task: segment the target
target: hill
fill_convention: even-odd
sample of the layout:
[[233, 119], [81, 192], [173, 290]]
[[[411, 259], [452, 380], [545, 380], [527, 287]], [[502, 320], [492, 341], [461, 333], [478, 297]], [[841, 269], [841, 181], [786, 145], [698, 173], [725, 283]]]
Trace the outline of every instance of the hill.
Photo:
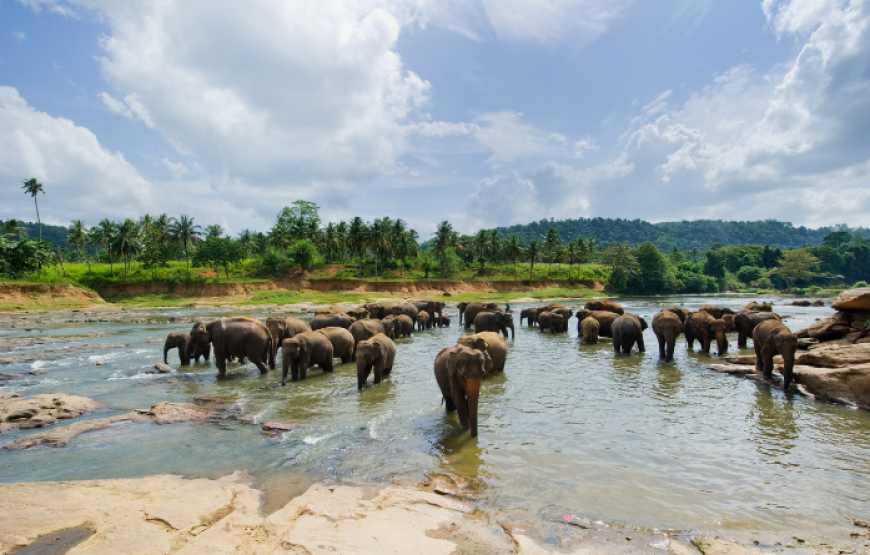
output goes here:
[[[67, 239], [68, 232], [68, 228], [64, 226], [58, 226], [46, 224], [42, 224], [42, 238], [48, 241], [53, 245], [66, 249], [70, 247]], [[34, 239], [39, 237], [39, 233], [38, 224], [31, 222], [22, 222], [27, 232], [27, 237]], [[6, 222], [0, 219], [0, 226]]]
[[795, 227], [790, 223], [771, 220], [750, 222], [709, 220], [652, 223], [637, 219], [633, 220], [597, 218], [582, 218], [571, 220], [543, 220], [529, 224], [498, 228], [503, 235], [518, 234], [525, 244], [532, 239], [542, 240], [550, 227], [555, 227], [564, 242], [580, 237], [593, 237], [598, 245], [604, 246], [614, 242], [626, 242], [633, 246], [650, 240], [663, 252], [670, 251], [675, 244], [682, 252], [694, 248], [705, 250], [718, 241], [722, 246], [753, 244], [784, 248], [821, 245], [824, 237], [832, 231], [848, 231], [870, 238], [870, 229], [843, 226], [817, 228]]

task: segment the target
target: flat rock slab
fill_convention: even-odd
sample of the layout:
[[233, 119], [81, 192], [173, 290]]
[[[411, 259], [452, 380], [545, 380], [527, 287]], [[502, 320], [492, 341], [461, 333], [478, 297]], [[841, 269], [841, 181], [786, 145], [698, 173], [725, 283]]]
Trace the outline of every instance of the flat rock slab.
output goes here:
[[741, 364], [714, 364], [709, 366], [710, 369], [722, 373], [741, 376], [745, 376], [755, 374], [757, 373], [753, 364], [752, 366]]
[[289, 431], [302, 428], [297, 424], [291, 424], [276, 422], [268, 422], [262, 424], [262, 429], [265, 431]]
[[832, 368], [822, 368], [807, 366], [795, 366], [794, 371], [795, 381], [803, 386], [807, 392], [819, 399], [855, 406], [864, 409], [870, 409], [870, 364], [862, 364], [848, 367]]
[[[74, 418], [103, 407], [102, 404], [85, 397], [73, 395], [59, 394], [43, 394], [25, 398], [16, 394], [0, 395], [0, 423], [10, 425], [7, 429], [14, 427], [38, 427], [52, 424], [57, 420]], [[34, 420], [42, 424], [34, 425], [28, 425], [29, 421]]]
[[870, 288], [860, 288], [841, 292], [832, 303], [831, 307], [837, 310], [849, 310], [870, 311]]
[[153, 368], [147, 371], [149, 373], [164, 373], [162, 374], [170, 373], [174, 373], [178, 371], [174, 368], [164, 363], [156, 363]]
[[803, 365], [816, 366], [829, 368], [846, 367], [865, 364], [870, 364], [870, 344], [866, 343], [831, 342], [812, 347], [808, 352], [797, 357], [796, 362]]

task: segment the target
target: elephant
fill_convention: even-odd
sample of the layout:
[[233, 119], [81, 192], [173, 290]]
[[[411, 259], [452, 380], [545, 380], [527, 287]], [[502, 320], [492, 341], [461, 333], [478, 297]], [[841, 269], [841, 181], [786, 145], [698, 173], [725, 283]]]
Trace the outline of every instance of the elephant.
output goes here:
[[583, 341], [587, 343], [598, 343], [600, 324], [594, 317], [588, 316], [578, 323], [579, 334]]
[[747, 344], [747, 338], [751, 337], [754, 329], [758, 325], [762, 322], [770, 320], [776, 320], [781, 321], [780, 315], [770, 312], [748, 312], [735, 315], [734, 320], [734, 326], [738, 334], [738, 347], [742, 348], [746, 348]]
[[441, 316], [440, 321], [440, 326], [443, 327], [449, 327], [451, 322], [451, 321], [450, 317], [446, 316]]
[[374, 369], [374, 384], [380, 383], [384, 375], [390, 374], [393, 366], [396, 352], [396, 344], [384, 334], [378, 334], [357, 344], [356, 360], [357, 366], [358, 389], [362, 389], [368, 378], [369, 373]]
[[501, 332], [507, 338], [509, 328], [511, 331], [511, 339], [515, 338], [515, 332], [512, 314], [500, 312], [482, 312], [477, 314], [473, 322], [474, 332], [478, 333], [486, 331]]
[[612, 323], [621, 315], [608, 311], [589, 311], [584, 309], [578, 312], [578, 334], [582, 334], [581, 324], [584, 319], [590, 316], [594, 318], [599, 324], [599, 336], [604, 337], [612, 337], [611, 329]]
[[387, 306], [381, 303], [371, 303], [361, 306], [369, 312], [369, 318], [378, 319], [383, 319], [389, 314]]
[[417, 316], [417, 327], [418, 331], [422, 331], [430, 328], [430, 317], [428, 312], [424, 311], [420, 311]]
[[306, 331], [312, 331], [308, 323], [300, 319], [292, 317], [268, 317], [266, 320], [266, 325], [272, 336], [273, 342], [269, 360], [270, 368], [275, 369], [276, 367], [277, 351], [284, 339], [292, 338], [297, 334]]
[[688, 309], [682, 307], [676, 306], [671, 306], [673, 307], [668, 307], [662, 310], [673, 312], [680, 320], [681, 324], [684, 324], [691, 313]]
[[483, 376], [492, 369], [492, 361], [487, 352], [459, 345], [443, 349], [436, 357], [434, 365], [435, 376], [443, 396], [446, 411], [450, 412], [454, 410], [458, 411], [461, 426], [469, 430], [469, 434], [473, 437], [477, 436], [478, 430], [478, 408], [480, 387]]
[[645, 320], [633, 314], [626, 313], [617, 317], [612, 323], [611, 328], [614, 350], [616, 354], [622, 353], [626, 354], [630, 354], [632, 348], [636, 342], [639, 352], [645, 352], [643, 336], [643, 332], [648, 326]]
[[205, 343], [210, 342], [213, 347], [216, 365], [221, 376], [226, 375], [226, 364], [229, 357], [246, 358], [255, 364], [262, 374], [266, 374], [269, 370], [266, 364], [272, 349], [272, 336], [268, 328], [258, 320], [248, 317], [239, 317], [235, 318], [223, 318], [207, 324], [203, 322], [195, 322], [190, 335], [196, 341]]
[[467, 305], [463, 313], [464, 317], [464, 327], [466, 330], [471, 328], [477, 315], [481, 312], [500, 312], [501, 310], [496, 303], [492, 303], [472, 302]]
[[458, 322], [461, 326], [463, 322], [463, 315], [467, 307], [470, 303], [466, 302], [461, 302], [457, 304], [457, 305], [458, 312], [459, 314]]
[[761, 312], [771, 312], [773, 304], [772, 302], [765, 302], [759, 303], [754, 301], [744, 305], [743, 308], [748, 311]]
[[391, 315], [383, 320], [386, 327], [388, 321], [393, 328], [393, 338], [406, 337], [410, 337], [414, 328], [414, 321], [409, 316], [402, 314], [398, 315]]
[[[374, 319], [368, 319], [364, 320], [359, 320], [352, 324], [348, 330], [354, 340], [354, 360], [356, 347], [359, 342], [370, 338], [380, 333], [384, 334], [391, 338], [393, 326], [392, 319], [386, 322]], [[386, 333], [385, 322], [389, 327], [390, 333]]]
[[677, 338], [683, 333], [684, 329], [683, 323], [680, 319], [679, 314], [667, 308], [654, 315], [652, 323], [652, 328], [657, 338], [659, 345], [659, 353], [661, 358], [665, 358], [665, 362], [671, 362], [673, 359], [674, 350]]
[[186, 366], [190, 364], [191, 355], [194, 349], [194, 345], [190, 334], [185, 332], [179, 333], [171, 333], [167, 335], [164, 345], [163, 353], [164, 355], [164, 363], [168, 364], [167, 354], [169, 350], [177, 347], [181, 365]]
[[346, 329], [357, 320], [356, 319], [343, 313], [321, 314], [314, 317], [309, 324], [312, 331], [327, 327], [341, 327]]
[[315, 315], [332, 314], [342, 314], [345, 312], [338, 307], [328, 306], [326, 307], [319, 307], [315, 308], [314, 313]]
[[492, 366], [491, 371], [496, 372], [500, 372], [504, 370], [507, 356], [507, 345], [504, 339], [496, 332], [487, 331], [459, 337], [457, 344], [486, 352], [492, 361]]
[[552, 333], [561, 333], [567, 330], [567, 322], [563, 316], [554, 312], [546, 311], [538, 314], [538, 322], [541, 333], [546, 329]]
[[768, 380], [772, 379], [773, 366], [773, 357], [777, 354], [782, 355], [784, 363], [782, 373], [784, 382], [783, 389], [787, 391], [793, 379], [793, 371], [798, 341], [797, 337], [779, 320], [767, 320], [757, 325], [753, 330], [752, 334], [756, 356], [756, 371], [763, 371], [763, 377]]
[[199, 362], [201, 356], [206, 362], [210, 362], [211, 350], [211, 344], [206, 342], [200, 342], [191, 338], [192, 349], [191, 350], [191, 358], [193, 362]]
[[605, 311], [612, 312], [619, 315], [624, 315], [624, 308], [616, 302], [604, 300], [598, 300], [596, 301], [589, 301], [585, 304], [584, 308], [591, 311]]
[[354, 353], [355, 343], [353, 335], [346, 329], [338, 327], [326, 327], [316, 331], [326, 336], [329, 340], [333, 347], [333, 357], [341, 359], [341, 362], [346, 364], [352, 361]]
[[390, 313], [394, 315], [400, 315], [404, 314], [410, 317], [412, 321], [416, 322], [417, 316], [419, 314], [419, 310], [413, 304], [407, 303], [400, 303], [390, 308]]
[[536, 318], [540, 307], [532, 307], [530, 308], [522, 309], [520, 313], [520, 325], [522, 325], [524, 319], [527, 320], [527, 326], [532, 327], [536, 322]]
[[354, 318], [359, 321], [360, 320], [368, 319], [370, 315], [368, 310], [363, 306], [361, 306], [347, 311], [346, 313], [350, 316]]
[[426, 311], [430, 316], [429, 328], [439, 323], [439, 328], [442, 316], [443, 318], [443, 310], [446, 303], [433, 301], [422, 301], [413, 303], [416, 308], [420, 311]]
[[307, 379], [307, 369], [316, 364], [325, 372], [331, 373], [334, 369], [333, 365], [334, 351], [332, 343], [325, 333], [317, 331], [308, 331], [296, 335], [292, 338], [284, 340], [282, 344], [282, 385], [286, 385], [289, 368], [292, 373], [293, 381]]
[[723, 354], [727, 351], [728, 343], [726, 335], [727, 329], [727, 325], [724, 320], [715, 318], [706, 311], [700, 311], [691, 314], [684, 327], [684, 332], [688, 347], [692, 349], [696, 338], [700, 341], [703, 351], [709, 353], [711, 340], [716, 339], [719, 355]]
[[728, 314], [736, 314], [731, 308], [709, 305], [704, 305], [699, 308], [698, 312], [706, 312], [712, 316], [716, 319], [721, 319], [723, 315]]

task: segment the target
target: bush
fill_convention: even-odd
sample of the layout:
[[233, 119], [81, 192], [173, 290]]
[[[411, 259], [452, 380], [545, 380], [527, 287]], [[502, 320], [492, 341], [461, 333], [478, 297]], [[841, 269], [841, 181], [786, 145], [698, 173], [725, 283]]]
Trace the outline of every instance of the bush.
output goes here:
[[869, 287], [866, 281], [857, 281], [852, 287], [852, 289]]
[[749, 284], [758, 280], [762, 277], [763, 273], [763, 269], [753, 266], [742, 266], [737, 272], [737, 278], [743, 283]]
[[774, 289], [774, 284], [769, 277], [761, 277], [760, 278], [750, 283], [751, 287], [759, 289]]
[[294, 243], [288, 250], [289, 257], [299, 266], [304, 270], [310, 270], [314, 264], [319, 255], [318, 251], [314, 243], [309, 239], [304, 239]]

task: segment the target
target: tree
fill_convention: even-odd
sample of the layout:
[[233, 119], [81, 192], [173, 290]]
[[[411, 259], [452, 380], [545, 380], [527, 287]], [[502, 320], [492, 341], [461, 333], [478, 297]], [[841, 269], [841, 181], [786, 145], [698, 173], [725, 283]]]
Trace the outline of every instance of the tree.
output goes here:
[[671, 293], [675, 288], [676, 279], [671, 272], [664, 256], [652, 242], [644, 242], [639, 245], [635, 253], [638, 266], [638, 270], [631, 280], [635, 285], [637, 292], [645, 294]]
[[359, 272], [362, 275], [364, 253], [368, 229], [363, 220], [357, 216], [351, 222], [348, 231], [348, 238], [351, 245], [351, 250], [358, 256]]
[[194, 218], [186, 215], [181, 215], [179, 219], [173, 222], [170, 228], [170, 232], [176, 240], [182, 243], [184, 250], [188, 274], [190, 273], [189, 252], [189, 246], [201, 237], [201, 227], [194, 224]]
[[5, 222], [3, 229], [3, 234], [9, 237], [21, 239], [27, 237], [27, 232], [21, 221], [13, 218]]
[[704, 273], [709, 276], [719, 278], [725, 277], [725, 266], [724, 257], [721, 249], [712, 250], [712, 248], [705, 253], [706, 260], [704, 266]]
[[32, 178], [28, 179], [23, 182], [23, 188], [26, 194], [30, 194], [34, 200], [39, 228], [39, 238], [41, 239], [42, 235], [41, 222], [40, 216], [38, 208], [37, 196], [41, 191], [44, 195], [43, 185], [36, 180], [33, 176]]
[[550, 269], [552, 262], [552, 254], [557, 251], [562, 244], [562, 242], [558, 232], [554, 227], [550, 227], [547, 232], [544, 242], [544, 247], [547, 252], [548, 260], [547, 278], [550, 274]]
[[239, 233], [238, 238], [239, 243], [241, 244], [245, 251], [246, 257], [251, 257], [255, 243], [254, 237], [254, 233], [248, 229], [244, 229]]
[[529, 260], [530, 264], [530, 280], [533, 276], [533, 270], [534, 264], [536, 260], [540, 254], [540, 243], [536, 240], [531, 240], [529, 244], [525, 251], [527, 260]]
[[805, 248], [785, 251], [780, 260], [780, 266], [776, 271], [786, 280], [788, 288], [791, 289], [796, 280], [804, 280], [809, 279], [816, 275], [813, 270], [820, 261]]
[[308, 239], [303, 239], [290, 246], [288, 253], [293, 261], [297, 264], [304, 270], [310, 270], [313, 266], [315, 260], [317, 259], [318, 253], [316, 246], [312, 240]]
[[692, 263], [697, 263], [700, 255], [700, 251], [697, 247], [693, 247], [690, 252], [690, 257], [692, 261]]
[[224, 267], [226, 279], [229, 279], [228, 268], [230, 264], [234, 264], [242, 261], [245, 257], [245, 250], [241, 243], [228, 237], [218, 237], [207, 238], [198, 248], [194, 256], [194, 261], [195, 265], [210, 266], [214, 266], [218, 274], [217, 267]]
[[18, 241], [12, 241], [0, 236], [0, 273], [16, 278], [28, 273], [36, 271], [49, 262], [52, 256], [50, 249], [50, 244], [46, 241], [22, 238]]
[[374, 255], [375, 269], [375, 274], [376, 288], [378, 281], [378, 262], [380, 257], [390, 248], [391, 230], [391, 223], [388, 217], [380, 219], [375, 219], [369, 230], [368, 238], [367, 242]]
[[117, 225], [113, 222], [107, 219], [102, 219], [99, 224], [99, 237], [100, 243], [106, 246], [109, 258], [112, 277], [115, 277], [113, 261], [113, 245], [117, 231]]
[[610, 267], [611, 271], [610, 283], [618, 288], [624, 287], [624, 284], [628, 277], [636, 273], [639, 269], [639, 265], [628, 244], [624, 242], [609, 247], [600, 255], [600, 262]]
[[823, 245], [837, 249], [851, 242], [852, 238], [852, 234], [848, 231], [834, 231], [827, 234], [823, 239]]
[[762, 277], [763, 273], [762, 269], [754, 266], [742, 266], [738, 271], [736, 275], [739, 280], [744, 283], [750, 284], [756, 281]]
[[205, 236], [206, 240], [216, 238], [222, 237], [224, 233], [224, 229], [218, 224], [213, 224], [205, 227]]
[[[70, 244], [75, 247], [81, 252], [87, 244], [88, 237], [86, 228], [82, 220], [76, 219], [71, 222], [68, 232], [68, 240]], [[89, 273], [91, 270], [90, 261], [86, 251], [85, 252]]]
[[124, 263], [124, 278], [127, 282], [127, 275], [133, 256], [141, 252], [140, 235], [140, 228], [137, 222], [128, 218], [117, 228], [117, 232], [111, 247], [123, 257]]
[[438, 224], [435, 234], [434, 251], [439, 254], [442, 270], [445, 266], [445, 252], [448, 247], [452, 246], [455, 241], [455, 233], [451, 224], [445, 220]]
[[514, 272], [515, 278], [517, 273], [517, 261], [522, 255], [522, 249], [520, 239], [517, 234], [512, 234], [507, 239], [504, 246], [503, 253], [507, 260], [513, 262], [514, 268]]
[[319, 215], [319, 206], [312, 202], [299, 199], [293, 202], [292, 207], [284, 207], [277, 217], [276, 226], [286, 228], [289, 232], [292, 239], [294, 241], [306, 238], [314, 240], [316, 238], [319, 227], [321, 221]]
[[670, 262], [672, 266], [677, 267], [681, 264], [685, 262], [685, 258], [677, 246], [678, 245], [674, 245], [668, 257]]

